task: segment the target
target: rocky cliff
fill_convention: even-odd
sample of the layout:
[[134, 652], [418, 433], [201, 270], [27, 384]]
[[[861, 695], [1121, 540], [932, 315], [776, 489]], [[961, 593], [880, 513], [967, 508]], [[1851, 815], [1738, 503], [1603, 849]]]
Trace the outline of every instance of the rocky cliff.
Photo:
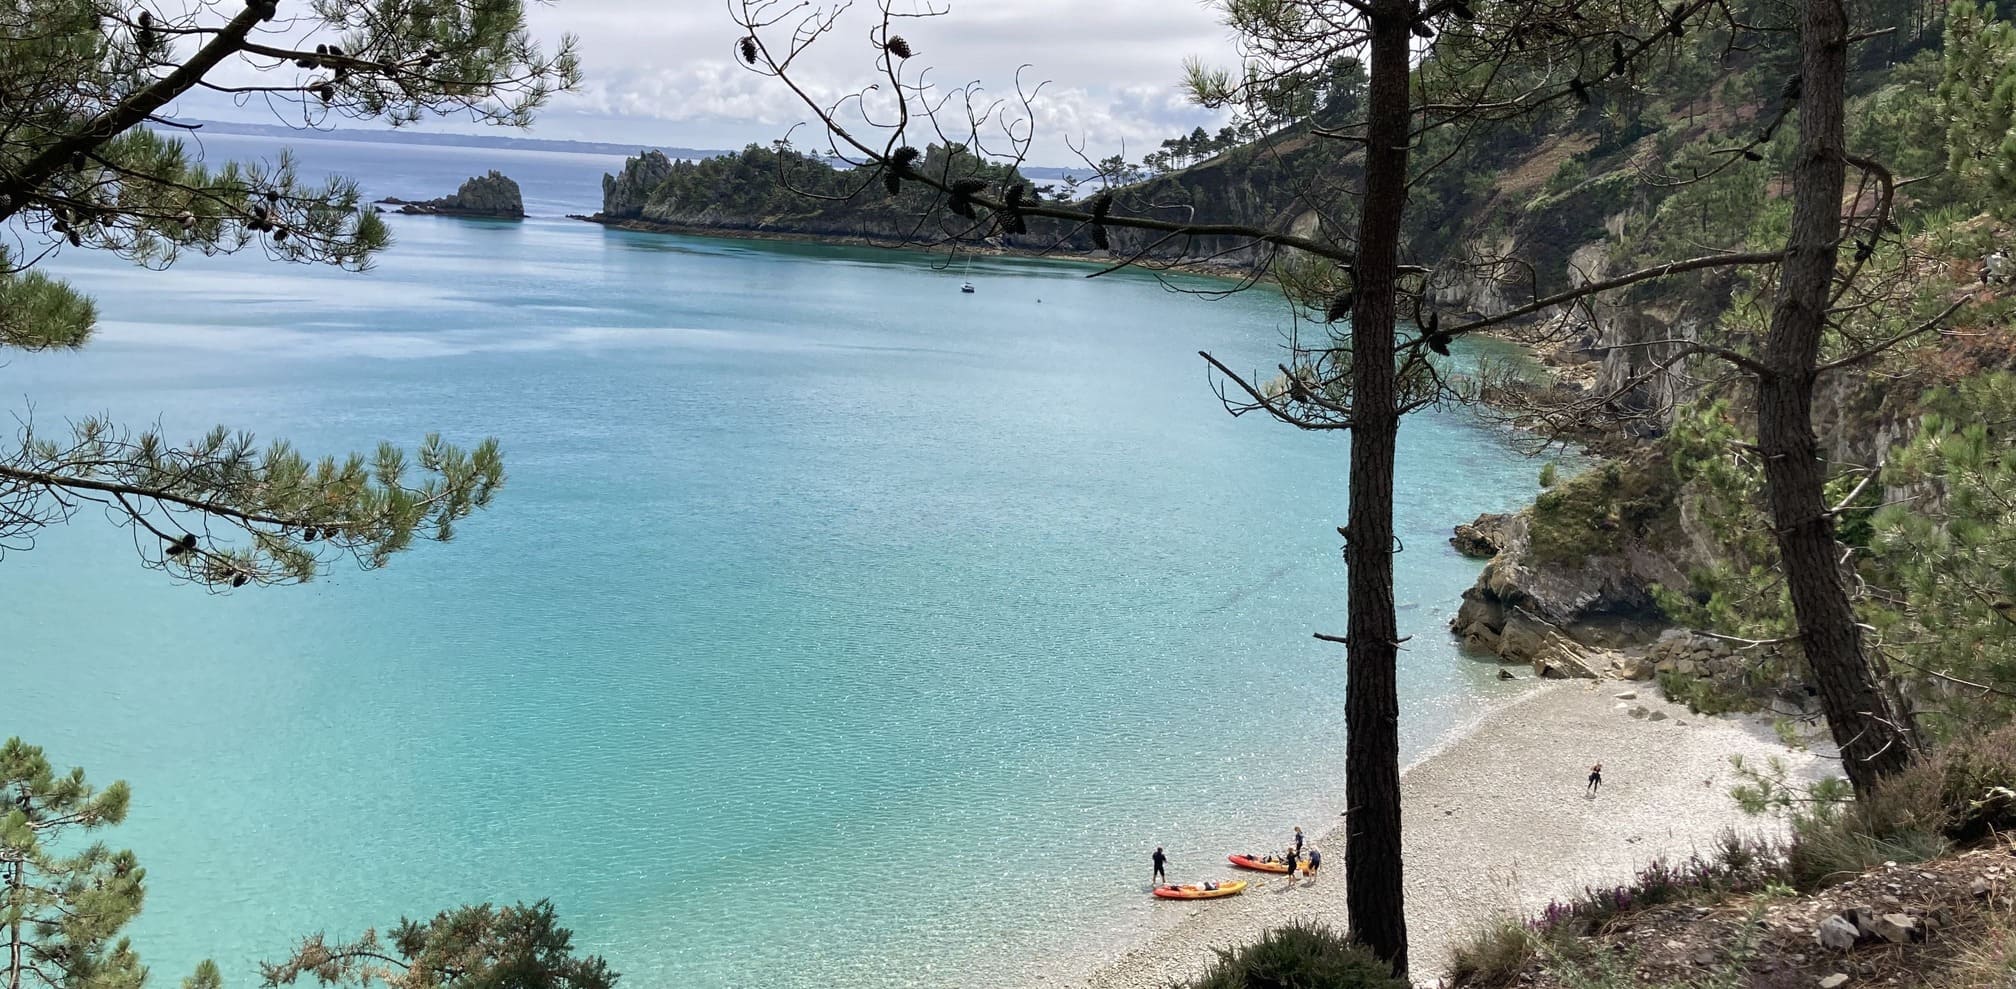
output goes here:
[[671, 176], [673, 161], [658, 150], [646, 150], [626, 161], [621, 171], [614, 175], [606, 174], [602, 178], [603, 199], [602, 216], [618, 220], [633, 220], [641, 218], [653, 192]]
[[517, 219], [525, 217], [520, 187], [516, 182], [494, 169], [485, 175], [473, 177], [464, 182], [453, 195], [425, 201], [411, 201], [394, 198], [383, 199], [381, 203], [400, 206], [399, 213]]

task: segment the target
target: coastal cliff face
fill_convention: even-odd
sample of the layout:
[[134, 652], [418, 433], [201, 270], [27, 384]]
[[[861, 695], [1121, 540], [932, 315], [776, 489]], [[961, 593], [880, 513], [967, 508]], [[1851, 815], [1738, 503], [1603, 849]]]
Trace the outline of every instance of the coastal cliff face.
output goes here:
[[610, 218], [628, 220], [640, 218], [652, 194], [670, 176], [673, 166], [672, 160], [658, 150], [647, 150], [627, 160], [619, 173], [613, 175], [605, 174], [602, 179], [603, 199], [602, 214]]
[[[1647, 525], [1615, 536], [1595, 552], [1564, 560], [1549, 545], [1567, 534], [1544, 534], [1550, 527], [1587, 525], [1596, 528], [1615, 523], [1550, 517], [1549, 510], [1531, 507], [1497, 520], [1492, 541], [1497, 551], [1474, 586], [1463, 593], [1462, 603], [1449, 627], [1467, 646], [1511, 662], [1530, 663], [1538, 675], [1552, 678], [1597, 676], [1604, 672], [1588, 659], [1590, 652], [1643, 644], [1655, 638], [1667, 624], [1651, 588], [1687, 586], [1683, 555]], [[1536, 547], [1535, 526], [1544, 531]]]
[[400, 206], [400, 213], [424, 215], [441, 215], [517, 219], [525, 217], [520, 187], [515, 181], [493, 169], [483, 176], [472, 177], [463, 183], [453, 195], [420, 202], [388, 198], [380, 202]]

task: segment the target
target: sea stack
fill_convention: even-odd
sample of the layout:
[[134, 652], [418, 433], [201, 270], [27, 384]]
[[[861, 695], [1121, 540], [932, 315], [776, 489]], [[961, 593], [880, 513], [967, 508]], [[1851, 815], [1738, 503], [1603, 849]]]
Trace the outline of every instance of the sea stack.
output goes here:
[[411, 201], [394, 198], [382, 199], [381, 203], [398, 206], [400, 214], [441, 215], [509, 219], [521, 219], [525, 216], [520, 189], [515, 181], [493, 169], [487, 175], [473, 177], [464, 182], [453, 195], [426, 201]]

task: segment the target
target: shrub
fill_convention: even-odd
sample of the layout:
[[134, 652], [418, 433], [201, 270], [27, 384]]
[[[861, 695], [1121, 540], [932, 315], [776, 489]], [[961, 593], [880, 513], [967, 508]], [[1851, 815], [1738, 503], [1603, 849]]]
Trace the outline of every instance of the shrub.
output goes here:
[[1792, 814], [1794, 841], [1788, 857], [1791, 874], [1800, 888], [1817, 888], [1848, 878], [1888, 861], [1921, 861], [1941, 855], [1951, 843], [1967, 844], [2016, 827], [2016, 726], [2005, 726], [1981, 736], [1956, 737], [1887, 780], [1866, 798], [1852, 803], [1837, 799], [1815, 800]]
[[1532, 927], [1513, 918], [1499, 918], [1488, 925], [1471, 941], [1452, 947], [1449, 973], [1450, 985], [1462, 989], [1501, 989], [1512, 985], [1530, 964], [1541, 956], [1540, 936]]
[[1674, 512], [1674, 488], [1665, 465], [1654, 459], [1625, 465], [1614, 462], [1568, 479], [1560, 479], [1535, 499], [1529, 529], [1533, 557], [1542, 564], [1572, 564], [1593, 555], [1610, 555], [1621, 551], [1629, 539], [1658, 539], [1668, 528]]
[[1191, 989], [1412, 989], [1406, 979], [1394, 977], [1390, 966], [1365, 949], [1323, 925], [1298, 923], [1269, 930], [1261, 939], [1233, 950], [1217, 949], [1218, 957], [1204, 976], [1191, 984]]
[[1542, 466], [1539, 476], [1539, 486], [1544, 489], [1553, 487], [1557, 481], [1558, 474], [1557, 465], [1550, 461]]
[[1780, 884], [1785, 877], [1786, 854], [1777, 847], [1726, 831], [1704, 857], [1698, 853], [1676, 863], [1660, 858], [1639, 869], [1631, 883], [1603, 889], [1585, 887], [1583, 895], [1565, 902], [1552, 901], [1530, 925], [1537, 932], [1578, 934], [1594, 931], [1613, 919], [1665, 904], [1733, 894], [1759, 892]]
[[1912, 829], [1883, 836], [1870, 834], [1859, 810], [1832, 814], [1813, 813], [1795, 817], [1793, 824], [1794, 837], [1788, 855], [1788, 868], [1795, 888], [1813, 890], [1850, 879], [1887, 862], [1918, 862], [1939, 856], [1947, 846], [1937, 835]]
[[1762, 702], [1751, 693], [1739, 687], [1724, 684], [1712, 679], [1671, 671], [1657, 673], [1657, 682], [1663, 694], [1669, 701], [1686, 705], [1692, 713], [1710, 716], [1758, 710]]
[[1958, 946], [1952, 961], [1945, 970], [1927, 979], [1924, 984], [1930, 989], [1979, 989], [1986, 986], [2016, 986], [2016, 918], [2001, 910], [1989, 910], [1980, 920], [1980, 930]]
[[1930, 833], [1961, 844], [1977, 841], [1997, 831], [2016, 830], [2016, 725], [2008, 725], [1981, 735], [1954, 737], [1884, 784], [1861, 806], [1862, 823], [1870, 834], [1885, 838], [1910, 832]]

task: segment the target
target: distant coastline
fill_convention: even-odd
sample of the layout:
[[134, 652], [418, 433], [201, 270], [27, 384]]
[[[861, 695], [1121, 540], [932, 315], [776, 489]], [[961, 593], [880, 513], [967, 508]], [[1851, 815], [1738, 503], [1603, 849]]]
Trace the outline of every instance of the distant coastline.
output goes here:
[[[627, 156], [655, 146], [640, 143], [618, 143], [423, 132], [403, 129], [395, 130], [325, 129], [209, 120], [190, 118], [173, 121], [178, 125], [198, 128], [197, 134], [217, 134], [303, 140], [321, 140], [366, 143], [538, 151], [547, 152]], [[687, 159], [715, 157], [732, 153], [726, 150], [665, 146], [655, 147], [669, 157]]]
[[[320, 140], [362, 143], [515, 150], [629, 157], [648, 150], [657, 150], [674, 159], [694, 160], [732, 155], [738, 151], [648, 144], [585, 141], [400, 130], [327, 129], [188, 118], [171, 121], [174, 126], [162, 129], [170, 133], [184, 133], [183, 128], [196, 128], [195, 135], [214, 134], [300, 140]], [[1090, 170], [1041, 166], [1022, 166], [1020, 171], [1031, 179], [1061, 179], [1068, 175], [1088, 176]]]

